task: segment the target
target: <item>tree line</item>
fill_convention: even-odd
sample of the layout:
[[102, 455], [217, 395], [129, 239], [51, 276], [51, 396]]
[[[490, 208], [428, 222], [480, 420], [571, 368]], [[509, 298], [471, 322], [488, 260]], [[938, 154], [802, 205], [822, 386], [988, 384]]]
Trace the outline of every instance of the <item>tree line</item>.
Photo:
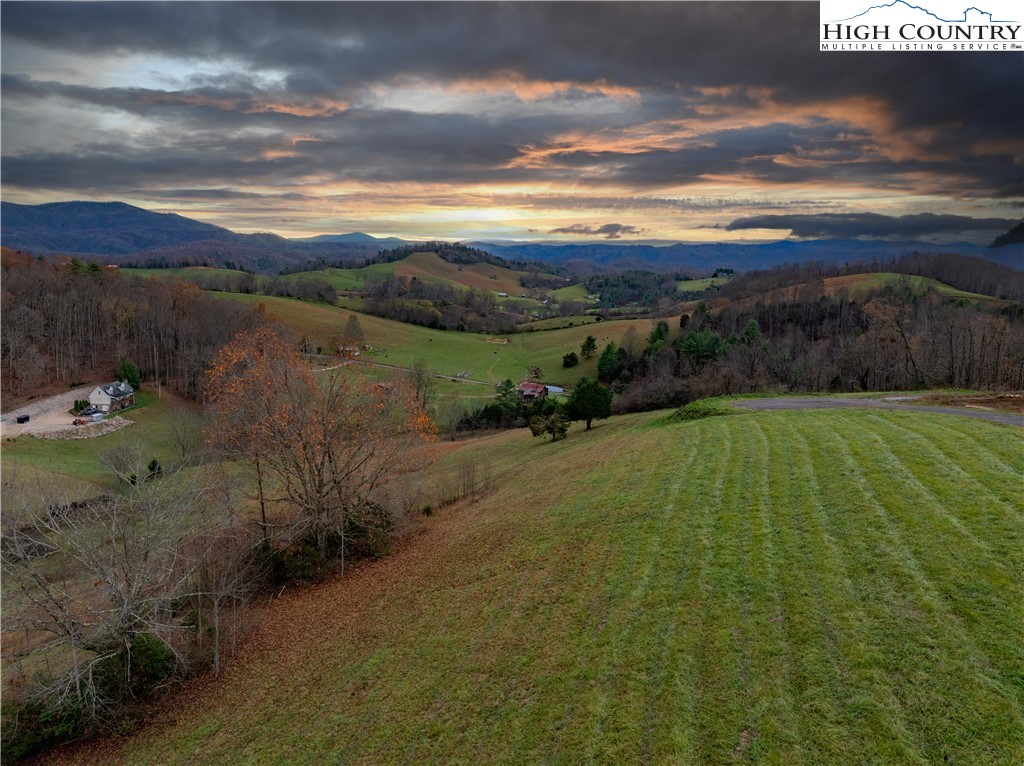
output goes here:
[[0, 357], [5, 391], [17, 394], [27, 393], [40, 386], [56, 382], [71, 384], [90, 378], [106, 368], [113, 377], [119, 358], [130, 358], [146, 378], [169, 385], [188, 398], [202, 399], [205, 368], [226, 339], [240, 330], [254, 328], [266, 322], [259, 310], [204, 294], [196, 285], [180, 280], [143, 279], [75, 261], [51, 263], [5, 252], [2, 261], [3, 322], [0, 326]]
[[394, 276], [368, 282], [365, 288], [363, 310], [367, 313], [391, 319], [433, 328], [475, 332], [502, 333], [513, 332], [523, 317], [499, 309], [496, 296], [490, 292], [474, 288], [462, 289], [445, 284], [430, 283], [419, 279]]
[[[417, 449], [435, 437], [410, 379], [369, 380], [350, 368], [316, 373], [288, 341], [266, 326], [238, 333], [218, 350], [204, 371], [210, 408], [206, 417], [180, 412], [166, 426], [175, 454], [163, 462], [150, 458], [145, 447], [128, 445], [106, 451], [101, 459], [107, 474], [102, 495], [73, 502], [51, 485], [25, 492], [28, 485], [5, 472], [2, 535], [5, 602], [5, 662], [13, 698], [5, 695], [4, 754], [16, 757], [53, 742], [117, 724], [134, 704], [205, 668], [217, 674], [249, 618], [248, 602], [288, 582], [311, 580], [344, 568], [349, 558], [385, 555], [404, 520], [426, 508], [427, 491], [407, 476], [428, 460]], [[436, 496], [446, 499], [478, 491], [478, 479], [463, 468], [457, 477], [441, 477]]]
[[949, 253], [931, 253], [913, 252], [891, 259], [875, 258], [869, 261], [857, 261], [841, 264], [806, 262], [741, 273], [721, 287], [721, 295], [732, 300], [758, 295], [772, 290], [820, 281], [827, 278], [866, 273], [892, 272], [932, 278], [964, 291], [978, 293], [1016, 302], [1024, 302], [1024, 273], [980, 257]]
[[[703, 304], [679, 318], [680, 330], [671, 343], [656, 328], [646, 340], [629, 331], [618, 346], [610, 343], [599, 356], [598, 377], [617, 391], [615, 409], [621, 412], [675, 406], [706, 396], [767, 391], [808, 391], [823, 392], [905, 390], [941, 387], [1015, 390], [1024, 387], [1024, 308], [1020, 304], [956, 300], [931, 290], [923, 293], [907, 279], [856, 299], [844, 294], [825, 295], [820, 283], [811, 282], [777, 300], [757, 298], [725, 301], [713, 310]], [[762, 277], [754, 273], [749, 279], [756, 284]]]

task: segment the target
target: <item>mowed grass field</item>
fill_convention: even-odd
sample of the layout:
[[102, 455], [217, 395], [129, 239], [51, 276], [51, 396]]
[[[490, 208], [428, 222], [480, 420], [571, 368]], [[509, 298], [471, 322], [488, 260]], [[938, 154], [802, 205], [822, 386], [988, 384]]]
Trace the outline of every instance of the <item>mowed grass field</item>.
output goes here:
[[155, 458], [165, 463], [173, 457], [174, 449], [171, 428], [174, 418], [195, 408], [166, 389], [160, 395], [154, 390], [144, 388], [137, 393], [137, 405], [122, 412], [120, 416], [133, 422], [129, 427], [96, 438], [73, 440], [52, 440], [26, 435], [4, 440], [0, 449], [4, 482], [15, 482], [31, 491], [44, 479], [67, 490], [75, 497], [88, 497], [117, 485], [107, 469], [102, 465], [101, 458], [104, 453], [121, 446], [138, 446], [147, 460]]
[[467, 444], [444, 458], [451, 466], [470, 459], [490, 471], [495, 488], [480, 500], [440, 510], [427, 520], [425, 532], [393, 555], [336, 581], [289, 593], [263, 610], [263, 624], [221, 680], [182, 693], [156, 723], [102, 754], [74, 753], [66, 763], [142, 764], [639, 763], [704, 764], [1018, 764], [1024, 761], [1024, 443], [1021, 430], [951, 416], [898, 412], [820, 410], [739, 415], [668, 424], [661, 413], [612, 419], [552, 445], [518, 430]]
[[[596, 376], [597, 356], [608, 342], [619, 343], [628, 329], [634, 326], [642, 341], [656, 324], [656, 320], [646, 319], [606, 321], [588, 325], [570, 318], [562, 322], [577, 321], [573, 327], [500, 336], [437, 330], [358, 313], [341, 308], [292, 299], [253, 295], [213, 293], [223, 299], [264, 305], [267, 311], [298, 337], [304, 337], [329, 350], [352, 314], [357, 315], [366, 339], [376, 350], [363, 355], [368, 361], [409, 368], [416, 359], [425, 359], [430, 372], [452, 376], [468, 371], [471, 379], [493, 383], [509, 378], [517, 382], [526, 378], [530, 367], [540, 366], [544, 383], [571, 387], [583, 375]], [[598, 340], [598, 354], [572, 368], [562, 368], [562, 357], [571, 351], [579, 353], [581, 344], [589, 334]], [[464, 384], [467, 394], [478, 393], [470, 390], [472, 384]]]

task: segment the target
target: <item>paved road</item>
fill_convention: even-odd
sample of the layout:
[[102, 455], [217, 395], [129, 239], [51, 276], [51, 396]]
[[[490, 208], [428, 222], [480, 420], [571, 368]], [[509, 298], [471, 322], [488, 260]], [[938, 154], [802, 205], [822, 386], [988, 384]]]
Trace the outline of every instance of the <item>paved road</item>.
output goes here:
[[737, 406], [752, 410], [765, 411], [804, 409], [855, 408], [869, 408], [895, 410], [903, 410], [960, 415], [1010, 425], [1024, 427], [1024, 415], [979, 409], [908, 404], [907, 403], [872, 399], [853, 399], [834, 397], [781, 397], [773, 398], [744, 400], [736, 402]]

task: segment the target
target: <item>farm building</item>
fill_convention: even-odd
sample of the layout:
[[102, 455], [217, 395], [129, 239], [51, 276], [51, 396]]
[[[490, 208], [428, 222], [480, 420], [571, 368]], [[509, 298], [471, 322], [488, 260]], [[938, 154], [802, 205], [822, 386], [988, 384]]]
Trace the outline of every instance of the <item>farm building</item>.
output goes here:
[[519, 400], [522, 402], [531, 402], [536, 400], [545, 398], [548, 392], [547, 388], [542, 384], [526, 381], [519, 384], [518, 390]]
[[117, 381], [97, 386], [89, 397], [89, 404], [101, 412], [111, 412], [126, 408], [135, 404], [135, 391], [128, 383]]

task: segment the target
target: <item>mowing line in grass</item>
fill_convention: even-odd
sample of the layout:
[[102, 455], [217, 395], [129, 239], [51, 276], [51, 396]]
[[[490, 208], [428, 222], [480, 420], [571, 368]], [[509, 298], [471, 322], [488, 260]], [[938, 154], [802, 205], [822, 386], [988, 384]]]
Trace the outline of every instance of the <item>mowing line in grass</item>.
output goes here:
[[[937, 585], [944, 573], [937, 565], [944, 557], [942, 545], [921, 550], [911, 517], [921, 511], [893, 492], [892, 467], [885, 465], [878, 432], [870, 431], [866, 440], [864, 419], [854, 429], [846, 412], [833, 418], [837, 450], [852, 474], [854, 488], [878, 526], [878, 548], [884, 555], [879, 561], [889, 575], [883, 585], [888, 599], [877, 603], [878, 628], [904, 637], [894, 645], [900, 651], [882, 650], [880, 659], [888, 680], [885, 697], [892, 708], [900, 710], [901, 739], [913, 754], [931, 761], [946, 755], [950, 749], [972, 749], [974, 738], [966, 733], [983, 722], [959, 721], [948, 701], [967, 695], [990, 697], [983, 688], [990, 683], [975, 673], [966, 677], [952, 674], [951, 668], [990, 664], [988, 659], [973, 642], [972, 637]], [[1002, 717], [1002, 726], [1011, 725], [1014, 714], [996, 694], [996, 699], [979, 700], [973, 711]], [[907, 726], [907, 718], [926, 719], [938, 725], [930, 727]]]

